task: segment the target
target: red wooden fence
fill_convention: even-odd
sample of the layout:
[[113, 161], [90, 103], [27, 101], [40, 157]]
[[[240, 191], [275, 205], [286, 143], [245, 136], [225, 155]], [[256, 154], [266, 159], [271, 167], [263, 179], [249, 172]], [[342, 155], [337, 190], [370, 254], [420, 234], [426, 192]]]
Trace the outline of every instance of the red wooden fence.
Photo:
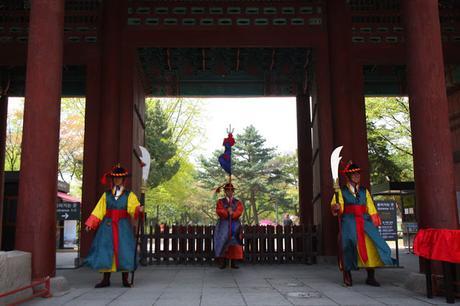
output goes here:
[[[243, 229], [243, 246], [245, 262], [252, 263], [303, 263], [310, 264], [315, 263], [319, 248], [319, 232], [315, 226], [307, 226], [303, 225], [295, 226], [251, 226], [245, 225]], [[141, 262], [152, 264], [167, 264], [174, 263], [179, 264], [210, 263], [214, 260], [213, 241], [213, 234], [214, 226], [166, 226], [162, 229], [158, 226], [147, 226], [144, 231], [141, 255]]]

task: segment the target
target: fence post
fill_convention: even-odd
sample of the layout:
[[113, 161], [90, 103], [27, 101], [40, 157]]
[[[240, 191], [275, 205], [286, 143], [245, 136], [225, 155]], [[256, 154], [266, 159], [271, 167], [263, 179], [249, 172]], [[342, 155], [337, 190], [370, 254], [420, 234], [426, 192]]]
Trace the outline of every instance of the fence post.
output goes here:
[[274, 263], [275, 259], [275, 236], [274, 232], [275, 227], [271, 225], [269, 226], [267, 226], [267, 230], [268, 250], [268, 262], [270, 263]]
[[208, 226], [206, 227], [205, 228], [205, 237], [204, 235], [205, 243], [205, 257], [208, 264], [212, 264], [213, 258], [214, 258], [213, 247], [213, 234], [214, 226]]
[[157, 264], [160, 264], [161, 258], [160, 256], [161, 252], [161, 229], [160, 225], [156, 225], [155, 228], [155, 232], [153, 233], [154, 239], [155, 248], [154, 249], [153, 255], [155, 259]]
[[170, 239], [171, 235], [170, 232], [170, 228], [166, 225], [164, 226], [163, 237], [163, 261], [167, 261], [166, 262], [168, 265], [170, 262], [170, 252], [171, 254], [170, 247]]
[[187, 262], [195, 263], [195, 258], [196, 250], [195, 246], [196, 234], [195, 236], [196, 230], [196, 226], [192, 226], [191, 225], [187, 226], [187, 259], [186, 257]]

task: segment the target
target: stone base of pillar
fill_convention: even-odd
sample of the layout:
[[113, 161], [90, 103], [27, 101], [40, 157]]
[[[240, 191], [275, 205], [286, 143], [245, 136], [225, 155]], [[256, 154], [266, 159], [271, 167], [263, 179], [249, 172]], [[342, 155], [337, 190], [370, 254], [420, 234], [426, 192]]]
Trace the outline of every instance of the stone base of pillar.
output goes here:
[[[0, 252], [0, 293], [5, 293], [31, 284], [31, 253], [14, 250], [16, 251]], [[19, 292], [1, 299], [0, 304], [6, 303], [5, 304], [31, 296], [33, 293], [31, 288]]]
[[[31, 276], [32, 272], [31, 267], [31, 253], [14, 250], [15, 251], [0, 252], [0, 294], [3, 293], [9, 292], [22, 287], [28, 286], [32, 283]], [[52, 296], [56, 297], [64, 295], [70, 292], [70, 287], [65, 277], [61, 276], [50, 278], [50, 292]], [[33, 296], [33, 289], [31, 288], [26, 289], [11, 295], [0, 299], [0, 305], [7, 304]], [[44, 284], [34, 287], [34, 290], [39, 290], [44, 289]]]
[[53, 297], [57, 297], [65, 295], [69, 293], [70, 291], [70, 287], [66, 278], [62, 276], [55, 276], [57, 277], [52, 277], [50, 280], [50, 292]]
[[409, 290], [420, 294], [424, 296], [426, 296], [426, 278], [425, 274], [421, 273], [417, 273], [411, 272], [405, 281], [403, 285], [404, 288]]

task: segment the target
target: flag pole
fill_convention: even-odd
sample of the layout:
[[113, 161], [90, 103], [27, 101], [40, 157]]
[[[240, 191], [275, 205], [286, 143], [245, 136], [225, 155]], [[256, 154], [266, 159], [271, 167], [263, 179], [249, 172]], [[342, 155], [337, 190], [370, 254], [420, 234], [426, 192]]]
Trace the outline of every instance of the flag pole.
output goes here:
[[[330, 159], [332, 176], [333, 182], [334, 194], [336, 203], [340, 205], [339, 200], [339, 192], [340, 188], [339, 183], [339, 165], [342, 158], [340, 155], [343, 146], [338, 146], [340, 147], [335, 148], [331, 155]], [[345, 280], [346, 276], [346, 272], [344, 268], [343, 256], [342, 237], [342, 228], [340, 210], [337, 215], [338, 225], [338, 238], [337, 236], [338, 251], [337, 255], [339, 270], [342, 271], [344, 280]]]

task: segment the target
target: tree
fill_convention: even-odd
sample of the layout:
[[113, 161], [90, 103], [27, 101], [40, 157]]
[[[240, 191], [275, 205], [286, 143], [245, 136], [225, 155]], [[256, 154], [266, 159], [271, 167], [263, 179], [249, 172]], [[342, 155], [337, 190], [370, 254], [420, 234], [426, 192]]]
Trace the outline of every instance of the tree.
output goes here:
[[196, 136], [202, 134], [202, 128], [200, 127], [199, 116], [201, 112], [200, 101], [195, 99], [188, 99], [179, 98], [175, 99], [167, 99], [157, 100], [157, 103], [161, 103], [162, 109], [167, 118], [167, 123], [172, 135], [172, 141], [177, 147], [177, 156], [181, 157], [187, 157], [195, 150], [197, 146], [194, 142]]
[[[61, 116], [60, 125], [59, 148], [58, 178], [62, 181], [70, 183], [72, 193], [77, 195], [81, 193], [81, 184], [83, 168], [83, 154], [84, 132], [85, 110], [85, 99], [81, 98], [63, 98], [61, 101]], [[18, 103], [9, 112], [7, 120], [7, 133], [5, 153], [5, 170], [14, 171], [20, 170], [20, 161], [22, 138], [23, 115], [24, 109], [24, 98], [19, 101], [14, 100], [14, 103]]]
[[84, 137], [85, 107], [85, 99], [81, 98], [63, 98], [61, 101], [61, 120], [60, 127], [59, 150], [59, 164], [58, 171], [60, 180], [70, 183], [72, 181], [81, 183], [83, 172], [83, 159]]
[[409, 106], [406, 98], [396, 97], [385, 98], [366, 98], [366, 111], [368, 142], [369, 156], [371, 171], [370, 169], [371, 182], [374, 184], [384, 182], [386, 176], [395, 181], [413, 180], [413, 167], [410, 123]]
[[[298, 202], [297, 187], [298, 182], [297, 173], [297, 156], [278, 156], [274, 148], [266, 147], [266, 141], [252, 125], [245, 128], [242, 134], [236, 135], [236, 142], [233, 148], [233, 173], [238, 197], [246, 204], [243, 219], [245, 223], [258, 224], [261, 216], [273, 217], [276, 207], [286, 210], [293, 209]], [[213, 153], [211, 158], [200, 157], [200, 168], [197, 177], [201, 184], [208, 189], [215, 188], [223, 183], [226, 174], [219, 166], [217, 158], [223, 152], [220, 150]]]
[[[238, 178], [241, 188], [239, 193], [246, 198], [246, 202], [250, 205], [251, 209], [248, 213], [248, 219], [257, 225], [259, 222], [259, 215], [257, 201], [263, 194], [267, 194], [267, 187], [271, 174], [267, 166], [268, 162], [274, 157], [275, 149], [266, 147], [265, 140], [254, 127], [251, 125], [245, 128], [242, 134], [237, 135], [237, 141], [234, 147], [234, 154], [237, 165], [234, 170], [234, 175]], [[259, 204], [260, 209], [265, 209], [265, 202]]]
[[168, 123], [167, 116], [157, 101], [151, 99], [151, 103], [146, 103], [146, 131], [145, 142], [147, 149], [151, 155], [151, 175], [149, 175], [148, 182], [149, 187], [154, 188], [171, 179], [178, 171], [180, 167], [180, 162], [177, 160], [173, 160], [177, 152], [177, 146], [173, 141], [173, 135]]
[[182, 160], [180, 170], [168, 181], [161, 184], [157, 187], [149, 190], [146, 199], [146, 204], [148, 215], [156, 217], [158, 208], [158, 218], [160, 222], [164, 222], [170, 224], [177, 224], [175, 223], [186, 224], [190, 223], [199, 224], [208, 224], [215, 218], [214, 207], [210, 206], [208, 201], [212, 196], [210, 191], [207, 191], [199, 187], [195, 179], [195, 170], [193, 165], [186, 160]]
[[275, 218], [278, 223], [279, 219], [279, 212], [284, 213], [288, 212], [295, 215], [299, 215], [298, 206], [299, 201], [298, 188], [298, 162], [297, 153], [291, 153], [293, 154], [278, 155], [273, 158], [268, 164], [267, 166], [271, 174], [268, 183], [270, 197], [266, 200], [275, 208]]
[[[146, 198], [147, 210], [151, 216], [156, 216], [158, 208], [159, 221], [170, 223], [204, 223], [208, 224], [213, 216], [209, 211], [208, 201], [204, 200], [210, 197], [210, 193], [196, 185], [195, 178], [195, 168], [188, 160], [191, 153], [195, 149], [194, 138], [202, 132], [198, 120], [200, 112], [199, 101], [180, 99], [146, 99], [147, 108], [150, 112], [147, 117], [146, 136], [147, 147], [149, 148], [153, 159], [157, 158], [157, 167], [152, 168], [150, 181], [154, 175], [155, 183], [151, 184]], [[154, 145], [159, 150], [152, 149], [148, 147], [149, 143]], [[162, 158], [163, 163], [159, 162]]]
[[11, 111], [7, 118], [7, 131], [6, 135], [5, 156], [5, 171], [19, 171], [20, 167], [21, 146], [22, 142], [22, 135], [23, 113], [23, 100], [21, 105], [18, 106], [18, 107]]

